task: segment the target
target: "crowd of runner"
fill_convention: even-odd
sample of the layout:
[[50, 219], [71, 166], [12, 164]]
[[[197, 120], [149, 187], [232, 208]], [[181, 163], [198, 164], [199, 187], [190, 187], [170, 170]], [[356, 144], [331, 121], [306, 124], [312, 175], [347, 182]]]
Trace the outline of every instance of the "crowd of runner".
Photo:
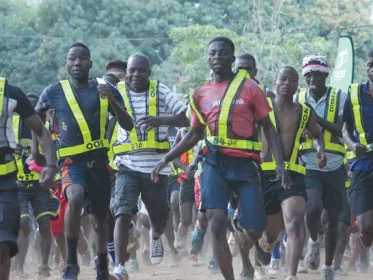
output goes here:
[[[293, 66], [284, 66], [277, 74], [273, 91], [258, 81], [255, 57], [249, 54], [235, 55], [235, 44], [228, 37], [215, 37], [207, 46], [208, 62], [211, 72], [183, 99], [162, 83], [151, 78], [151, 64], [146, 55], [137, 53], [124, 60], [109, 61], [103, 78], [89, 78], [92, 62], [89, 48], [80, 42], [69, 46], [65, 66], [70, 78], [47, 86], [40, 96], [32, 93], [26, 94], [0, 77], [0, 280], [8, 280], [12, 270], [20, 280], [31, 278], [24, 270], [28, 248], [33, 248], [38, 264], [38, 279], [46, 279], [53, 274], [52, 268], [58, 268], [63, 280], [76, 280], [80, 273], [80, 264], [89, 266], [93, 252], [97, 280], [128, 280], [140, 268], [136, 251], [141, 250], [142, 263], [149, 266], [161, 264], [165, 252], [162, 235], [168, 246], [168, 266], [175, 267], [186, 257], [192, 267], [204, 265], [208, 246], [213, 247], [208, 269], [213, 273], [221, 273], [226, 280], [251, 280], [282, 272], [287, 280], [297, 280], [297, 274], [319, 269], [321, 247], [325, 249], [320, 279], [332, 280], [338, 275], [347, 275], [347, 271], [367, 272], [369, 268], [369, 252], [373, 239], [373, 51], [367, 55], [367, 81], [350, 85], [348, 93], [326, 84], [330, 69], [324, 54], [309, 54], [302, 60], [302, 74], [308, 88], [299, 88], [299, 75]], [[242, 260], [242, 272], [235, 277], [231, 259], [239, 254]], [[349, 250], [352, 254], [347, 264], [342, 269], [342, 260]], [[252, 247], [255, 251], [253, 265], [250, 260]]]

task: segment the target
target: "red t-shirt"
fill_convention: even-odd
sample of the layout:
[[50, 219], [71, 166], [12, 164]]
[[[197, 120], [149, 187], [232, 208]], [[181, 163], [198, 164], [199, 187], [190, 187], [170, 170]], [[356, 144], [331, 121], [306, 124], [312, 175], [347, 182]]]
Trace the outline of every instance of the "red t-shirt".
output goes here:
[[[228, 137], [234, 139], [247, 139], [249, 138], [254, 141], [257, 141], [258, 137], [255, 122], [267, 116], [271, 109], [265, 96], [257, 84], [252, 79], [245, 79], [244, 83], [241, 89], [238, 99], [234, 99], [235, 105], [232, 114], [231, 126], [228, 129]], [[193, 101], [204, 120], [213, 134], [215, 129], [216, 119], [221, 108], [220, 104], [223, 98], [225, 92], [228, 85], [228, 80], [220, 83], [214, 84], [207, 82], [196, 89], [193, 96]], [[221, 148], [219, 151], [224, 154], [235, 157], [249, 157], [253, 158], [259, 162], [261, 161], [259, 154], [253, 153], [235, 149]], [[194, 111], [192, 109], [192, 119], [191, 124], [193, 128], [203, 126]]]

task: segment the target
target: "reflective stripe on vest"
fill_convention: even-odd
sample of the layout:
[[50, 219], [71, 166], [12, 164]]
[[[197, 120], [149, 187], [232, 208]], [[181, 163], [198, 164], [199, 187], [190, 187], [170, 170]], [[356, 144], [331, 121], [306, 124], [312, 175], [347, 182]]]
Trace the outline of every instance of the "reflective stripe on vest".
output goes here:
[[267, 95], [268, 88], [264, 85], [260, 84], [258, 85], [261, 90], [262, 90], [266, 97]]
[[361, 111], [361, 105], [359, 92], [360, 90], [359, 84], [353, 84], [351, 85], [350, 98], [352, 106], [354, 119], [355, 123], [355, 129], [359, 136], [359, 138], [360, 144], [367, 145], [368, 145], [366, 138], [366, 133], [363, 128], [362, 116]]
[[[38, 181], [40, 178], [40, 174], [36, 172], [27, 170], [27, 172], [25, 172], [24, 168], [24, 164], [21, 156], [16, 155], [15, 158], [18, 171], [17, 174], [17, 180], [20, 181]], [[13, 129], [15, 133], [15, 139], [16, 143], [20, 143], [19, 133], [21, 128], [20, 127], [20, 116], [18, 115], [13, 115]], [[29, 139], [31, 143], [31, 141], [33, 140]]]
[[170, 162], [171, 168], [172, 166], [173, 174], [171, 175], [168, 176], [175, 176], [179, 175], [178, 168], [176, 168], [173, 162]]
[[350, 188], [351, 184], [350, 180], [347, 180], [345, 183], [345, 188]]
[[[339, 102], [338, 91], [336, 88], [332, 88], [328, 91], [326, 108], [325, 112], [324, 117], [327, 121], [332, 123], [336, 123], [338, 117], [337, 110]], [[332, 135], [330, 131], [324, 129], [323, 134], [324, 135], [325, 151], [332, 153], [335, 153], [343, 155], [345, 154], [345, 149], [342, 143], [335, 143], [331, 142]], [[308, 152], [315, 151], [313, 145], [313, 141], [307, 137], [305, 142], [302, 143], [301, 148], [301, 152]], [[306, 97], [306, 89], [304, 88], [299, 91], [298, 97], [298, 103], [303, 104], [307, 104]]]
[[[293, 140], [294, 145], [292, 149], [290, 160], [284, 162], [284, 169], [292, 171], [306, 175], [306, 168], [303, 166], [298, 164], [298, 156], [300, 148], [300, 139], [303, 132], [306, 128], [309, 119], [311, 114], [311, 110], [306, 104], [301, 104], [302, 110], [298, 123], [298, 129], [294, 139]], [[270, 105], [273, 110], [269, 114], [271, 120], [278, 134], [279, 134], [279, 129], [277, 126], [278, 121], [275, 110], [274, 102], [272, 98], [267, 98]], [[273, 156], [272, 154], [272, 162], [263, 162], [261, 165], [263, 171], [272, 170], [276, 170], [276, 163]]]
[[[114, 146], [113, 149], [115, 155], [121, 154], [125, 154], [130, 152], [142, 150], [162, 150], [167, 151], [170, 149], [170, 145], [168, 141], [161, 142], [156, 140], [156, 129], [154, 128], [148, 130], [147, 135], [147, 140], [139, 141], [137, 134], [137, 129], [135, 125], [130, 132], [130, 143], [119, 144]], [[158, 81], [154, 80], [150, 80], [148, 94], [148, 112], [149, 112], [148, 116], [157, 116], [157, 101]], [[131, 107], [131, 102], [127, 92], [126, 83], [122, 82], [118, 83], [118, 87], [119, 91], [124, 99], [125, 105], [127, 109], [127, 112], [133, 120], [133, 113]]]
[[96, 140], [92, 140], [92, 136], [85, 118], [76, 99], [69, 81], [65, 80], [60, 82], [68, 104], [78, 125], [83, 139], [83, 143], [75, 146], [67, 147], [63, 148], [59, 148], [58, 153], [59, 157], [64, 157], [79, 154], [98, 149], [105, 148], [109, 148], [109, 141], [105, 137], [105, 129], [107, 120], [108, 104], [108, 100], [100, 96], [99, 95], [100, 105], [100, 139]]
[[206, 140], [210, 142], [213, 145], [224, 148], [237, 149], [249, 151], [261, 152], [261, 143], [257, 141], [234, 139], [228, 138], [228, 120], [230, 116], [231, 112], [231, 107], [235, 105], [232, 102], [235, 96], [241, 85], [244, 81], [246, 77], [247, 73], [245, 70], [239, 70], [239, 71], [229, 85], [224, 97], [221, 101], [221, 106], [219, 118], [217, 124], [215, 128], [214, 134], [218, 131], [218, 135], [213, 135], [210, 129], [204, 120], [200, 112], [198, 111], [193, 99], [193, 93], [191, 94], [190, 103], [191, 108], [193, 109], [201, 124], [206, 125]]
[[[188, 164], [186, 165], [187, 164], [183, 163], [184, 164], [187, 166], [188, 166], [192, 164], [194, 160], [194, 154], [193, 150], [194, 149], [190, 150], [187, 152], [188, 156]], [[177, 173], [179, 174], [183, 172], [185, 172], [185, 171], [179, 168], [178, 167]]]
[[[15, 160], [13, 160], [9, 162], [4, 164], [0, 164], [0, 175], [6, 175], [14, 172], [18, 169], [17, 168]], [[4, 97], [5, 93], [6, 79], [2, 77], [0, 77], [0, 116], [2, 116], [3, 112], [3, 105]], [[6, 107], [5, 115], [6, 114], [8, 114], [7, 109]]]

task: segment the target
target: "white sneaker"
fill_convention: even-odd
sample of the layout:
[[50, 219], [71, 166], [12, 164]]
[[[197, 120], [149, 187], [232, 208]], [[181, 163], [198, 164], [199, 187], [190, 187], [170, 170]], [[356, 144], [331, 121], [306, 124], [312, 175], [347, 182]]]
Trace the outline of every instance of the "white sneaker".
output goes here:
[[177, 267], [179, 264], [182, 258], [180, 254], [179, 253], [177, 254], [171, 253], [169, 256], [169, 262], [168, 266], [171, 267]]
[[324, 267], [326, 266], [324, 265], [321, 270], [321, 279], [324, 280], [334, 280], [334, 269], [332, 267], [328, 268]]
[[300, 260], [298, 265], [297, 272], [298, 273], [302, 274], [306, 274], [308, 273], [308, 269], [305, 265], [303, 260]]
[[320, 243], [318, 242], [314, 242], [310, 239], [309, 238], [307, 253], [305, 257], [305, 262], [308, 268], [312, 270], [316, 270], [319, 268], [320, 264]]
[[276, 274], [280, 273], [280, 259], [276, 259], [272, 258], [271, 261], [270, 266], [268, 270], [268, 273], [273, 275]]
[[111, 275], [111, 277], [116, 279], [117, 280], [129, 280], [129, 278], [128, 274], [123, 265], [119, 264], [120, 265], [115, 266], [114, 271]]
[[186, 247], [186, 244], [188, 235], [188, 231], [186, 231], [182, 236], [178, 230], [175, 234], [175, 239], [174, 246], [178, 249], [182, 249]]
[[152, 237], [152, 231], [150, 231], [150, 259], [153, 265], [159, 264], [162, 260], [163, 259], [164, 251], [162, 239], [161, 236], [158, 240], [154, 240]]
[[234, 235], [231, 231], [228, 241], [229, 248], [232, 256], [232, 258], [233, 258], [237, 256], [239, 252], [238, 244], [237, 243]]

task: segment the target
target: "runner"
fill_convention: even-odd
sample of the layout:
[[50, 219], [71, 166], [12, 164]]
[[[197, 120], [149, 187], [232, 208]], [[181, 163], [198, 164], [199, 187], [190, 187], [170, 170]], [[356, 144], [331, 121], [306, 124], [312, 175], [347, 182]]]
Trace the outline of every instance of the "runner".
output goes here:
[[10, 263], [10, 259], [18, 253], [17, 239], [20, 226], [20, 206], [17, 194], [17, 168], [16, 163], [12, 154], [17, 147], [16, 135], [12, 127], [13, 119], [13, 113], [17, 113], [22, 121], [36, 134], [39, 139], [46, 158], [46, 167], [40, 176], [39, 183], [44, 187], [51, 187], [53, 183], [53, 178], [57, 171], [56, 158], [51, 137], [49, 132], [44, 126], [35, 112], [31, 103], [20, 89], [9, 84], [5, 78], [0, 78], [0, 129], [0, 165], [0, 221], [0, 280], [9, 280]]
[[96, 265], [97, 279], [107, 280], [109, 276], [107, 261], [107, 233], [106, 218], [109, 210], [110, 194], [112, 178], [112, 170], [108, 165], [107, 151], [109, 147], [109, 142], [105, 137], [105, 128], [109, 111], [116, 116], [120, 125], [129, 130], [133, 127], [131, 117], [125, 112], [123, 101], [117, 91], [111, 86], [100, 81], [101, 85], [94, 79], [89, 79], [89, 73], [92, 63], [88, 47], [81, 43], [75, 43], [68, 49], [66, 68], [71, 80], [58, 82], [46, 88], [41, 95], [37, 109], [45, 120], [45, 112], [50, 109], [55, 109], [55, 119], [60, 129], [60, 141], [58, 147], [59, 164], [62, 176], [62, 186], [69, 205], [65, 215], [65, 225], [68, 254], [67, 266], [64, 271], [62, 279], [77, 279], [80, 270], [77, 260], [77, 249], [79, 233], [81, 222], [81, 212], [86, 198], [88, 202], [88, 211], [91, 215], [92, 228], [95, 230], [97, 251]]
[[127, 65], [127, 61], [118, 59], [117, 60], [113, 60], [109, 62], [106, 66], [107, 75], [108, 74], [112, 74], [116, 76], [119, 80], [120, 82], [124, 82], [126, 77]]
[[127, 79], [128, 83], [119, 83], [118, 87], [125, 100], [126, 106], [137, 125], [130, 133], [120, 128], [118, 132], [118, 143], [114, 146], [115, 160], [118, 170], [115, 188], [115, 198], [113, 204], [116, 222], [114, 234], [116, 259], [116, 265], [114, 272], [120, 280], [125, 279], [126, 273], [124, 266], [126, 259], [126, 251], [128, 240], [128, 228], [132, 217], [136, 215], [139, 194], [148, 211], [151, 225], [150, 259], [153, 264], [159, 264], [163, 257], [163, 246], [161, 236], [165, 230], [169, 216], [168, 187], [168, 180], [166, 175], [172, 173], [170, 166], [163, 174], [159, 182], [153, 183], [150, 178], [150, 174], [155, 163], [163, 157], [170, 147], [166, 135], [168, 126], [184, 127], [190, 124], [185, 115], [186, 107], [171, 90], [164, 85], [155, 80], [149, 80], [151, 72], [149, 59], [144, 54], [135, 54], [128, 59]]
[[317, 152], [316, 165], [322, 169], [326, 163], [326, 158], [324, 154], [324, 144], [323, 137], [317, 125], [316, 116], [310, 107], [293, 103], [293, 98], [298, 88], [298, 72], [293, 68], [288, 66], [281, 69], [278, 75], [276, 83], [276, 90], [277, 96], [275, 100], [267, 98], [273, 110], [270, 114], [271, 119], [283, 144], [284, 150], [285, 165], [290, 175], [292, 182], [290, 188], [282, 188], [281, 183], [275, 171], [275, 163], [271, 151], [268, 147], [266, 136], [262, 134], [262, 158], [263, 162], [261, 166], [263, 171], [262, 188], [264, 195], [265, 206], [267, 217], [267, 226], [262, 238], [259, 241], [259, 246], [256, 246], [259, 261], [264, 265], [268, 265], [271, 258], [271, 253], [282, 227], [282, 218], [283, 218], [287, 235], [287, 247], [286, 254], [288, 280], [293, 279], [297, 279], [296, 274], [299, 260], [302, 254], [305, 231], [304, 222], [304, 217], [306, 201], [306, 187], [304, 180], [306, 170], [304, 166], [298, 164], [299, 160], [298, 156], [299, 152], [300, 142], [303, 131], [307, 131], [313, 142]]
[[323, 132], [324, 137], [325, 149], [328, 160], [325, 168], [320, 168], [316, 163], [317, 155], [311, 140], [307, 137], [305, 142], [301, 145], [302, 160], [306, 165], [306, 176], [305, 181], [307, 188], [306, 224], [310, 236], [305, 261], [309, 269], [314, 270], [318, 269], [320, 262], [320, 242], [318, 235], [322, 210], [326, 209], [325, 248], [325, 263], [321, 271], [322, 279], [334, 279], [334, 271], [332, 265], [337, 241], [338, 225], [338, 217], [342, 207], [345, 188], [345, 174], [344, 159], [345, 149], [340, 139], [342, 127], [343, 106], [346, 98], [346, 94], [340, 90], [326, 85], [326, 79], [329, 74], [329, 69], [327, 61], [324, 55], [320, 54], [307, 55], [303, 60], [303, 69], [302, 73], [308, 86], [308, 89], [301, 89], [299, 93], [293, 98], [296, 102], [310, 105], [315, 111], [317, 115], [317, 122]]
[[276, 96], [274, 92], [272, 91], [267, 87], [261, 84], [260, 83], [256, 78], [257, 73], [258, 71], [256, 67], [256, 61], [254, 57], [250, 54], [246, 53], [240, 55], [236, 57], [235, 64], [235, 71], [242, 70], [246, 70], [249, 74], [251, 79], [255, 81], [263, 91], [267, 97], [270, 97], [275, 98]]
[[[231, 188], [237, 197], [239, 211], [237, 228], [245, 238], [245, 250], [253, 246], [251, 240], [255, 241], [260, 238], [265, 227], [265, 218], [263, 197], [260, 187], [257, 165], [260, 161], [260, 155], [261, 145], [258, 140], [255, 124], [255, 119], [259, 120], [263, 127], [278, 164], [278, 171], [282, 178], [284, 187], [288, 187], [290, 183], [288, 174], [283, 167], [283, 152], [276, 133], [268, 114], [271, 110], [265, 96], [256, 83], [246, 77], [246, 71], [240, 71], [234, 75], [231, 67], [234, 60], [234, 43], [227, 37], [216, 37], [208, 44], [208, 57], [209, 65], [213, 72], [211, 80], [200, 84], [195, 90], [191, 98], [192, 116], [192, 128], [179, 144], [158, 163], [152, 173], [153, 180], [157, 182], [159, 172], [167, 166], [169, 162], [195, 146], [202, 138], [206, 129], [206, 143], [204, 164], [201, 176], [201, 209], [205, 210], [211, 226], [213, 241], [213, 251], [225, 279], [230, 280], [234, 279], [232, 260], [226, 238], [227, 225], [226, 220], [226, 213]], [[252, 216], [248, 213], [257, 213]]]
[[[31, 131], [24, 120], [22, 120], [18, 114], [13, 117], [13, 128], [15, 132], [15, 140], [17, 144], [21, 146], [21, 155], [16, 157], [17, 168], [18, 170], [17, 176], [18, 186], [18, 196], [21, 208], [20, 233], [18, 240], [19, 244], [23, 244], [19, 248], [19, 253], [15, 261], [15, 268], [19, 277], [27, 277], [24, 272], [24, 264], [28, 248], [28, 242], [30, 231], [30, 225], [29, 202], [31, 204], [40, 235], [41, 239], [40, 245], [41, 251], [41, 263], [38, 268], [38, 277], [47, 277], [51, 276], [50, 271], [51, 269], [48, 264], [52, 244], [52, 240], [50, 228], [50, 220], [58, 219], [60, 203], [58, 199], [52, 194], [50, 190], [42, 187], [39, 183], [40, 174], [29, 169], [27, 162], [31, 157], [32, 139]], [[36, 106], [39, 97], [34, 94], [30, 93], [26, 95], [34, 108]]]
[[349, 89], [349, 94], [345, 105], [345, 109], [343, 119], [344, 123], [343, 128], [343, 139], [350, 149], [355, 153], [356, 159], [352, 161], [350, 170], [352, 174], [351, 181], [351, 186], [348, 192], [350, 203], [352, 213], [356, 216], [358, 226], [360, 234], [360, 241], [363, 246], [367, 248], [371, 246], [373, 238], [373, 190], [372, 186], [373, 174], [373, 148], [372, 150], [373, 137], [372, 115], [373, 107], [373, 51], [370, 51], [367, 58], [367, 71], [368, 81], [364, 83], [351, 85]]

